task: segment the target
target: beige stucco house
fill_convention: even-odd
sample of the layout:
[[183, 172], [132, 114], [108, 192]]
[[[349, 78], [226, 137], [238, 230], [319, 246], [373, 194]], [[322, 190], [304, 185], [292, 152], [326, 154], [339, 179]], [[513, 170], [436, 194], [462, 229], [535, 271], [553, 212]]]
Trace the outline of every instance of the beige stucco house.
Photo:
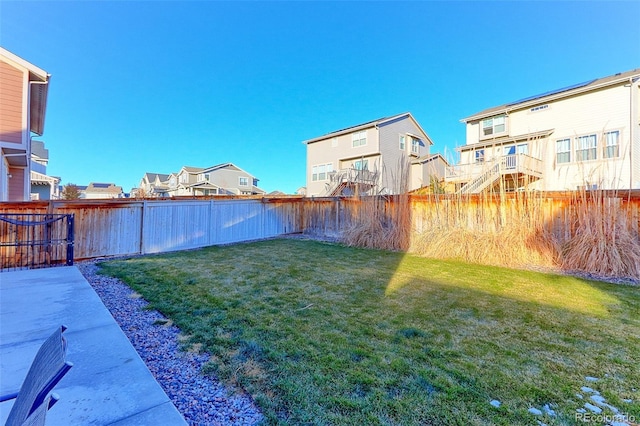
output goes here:
[[613, 189], [640, 189], [640, 68], [630, 71], [596, 79], [488, 109], [461, 120], [466, 124], [466, 145], [459, 148], [461, 163], [447, 168], [445, 180], [454, 184], [460, 193], [476, 193], [498, 187], [501, 183], [506, 190], [530, 189], [539, 190]]
[[422, 171], [422, 163], [413, 161], [429, 155], [429, 148], [433, 143], [427, 134], [411, 114], [407, 112], [402, 114], [375, 120], [329, 133], [325, 135], [304, 141], [307, 148], [306, 181], [306, 196], [322, 196], [349, 195], [357, 192], [363, 194], [396, 194], [430, 184], [424, 178]]
[[0, 46], [0, 201], [30, 201], [31, 186], [32, 148], [32, 134], [43, 135], [49, 81], [51, 76], [45, 71], [10, 52]]

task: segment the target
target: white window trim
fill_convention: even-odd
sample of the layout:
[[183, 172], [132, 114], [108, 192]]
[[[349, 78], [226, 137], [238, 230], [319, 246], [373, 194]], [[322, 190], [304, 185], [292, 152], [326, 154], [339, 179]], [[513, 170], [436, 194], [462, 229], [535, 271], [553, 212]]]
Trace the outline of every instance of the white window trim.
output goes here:
[[411, 153], [417, 155], [418, 155], [420, 151], [420, 141], [418, 138], [414, 137], [411, 136]]
[[[575, 151], [575, 161], [579, 162], [590, 161], [594, 161], [598, 159], [598, 138], [596, 133], [589, 134], [581, 135], [575, 137], [576, 142]], [[594, 144], [586, 148], [582, 148], [582, 141], [586, 138], [593, 138]], [[594, 151], [594, 158], [590, 158], [584, 159], [579, 153], [585, 152], [589, 152]]]
[[[313, 182], [322, 182], [330, 180], [329, 174], [334, 171], [333, 167], [333, 163], [324, 163], [320, 164], [312, 165], [312, 169], [311, 180]], [[321, 174], [325, 175], [323, 179], [320, 178]], [[321, 173], [321, 166], [324, 169]]]
[[367, 133], [366, 129], [361, 131], [355, 132], [352, 135], [352, 148], [356, 148], [358, 147], [367, 145]]
[[[555, 143], [556, 159], [556, 164], [566, 164], [571, 162], [572, 160], [572, 149], [571, 138], [563, 138], [559, 139], [556, 139]], [[557, 150], [559, 149], [559, 143], [563, 143], [561, 142], [567, 142], [569, 147], [565, 150], [561, 151]], [[568, 158], [567, 161], [558, 161], [558, 155], [560, 154], [568, 154]]]
[[[479, 121], [479, 129], [480, 139], [489, 139], [508, 134], [508, 115], [504, 114], [494, 116], [485, 118]], [[495, 129], [496, 125], [493, 121], [498, 118], [503, 118], [503, 123], [504, 129], [501, 131], [496, 131]], [[492, 130], [490, 134], [485, 134], [484, 128], [490, 128], [483, 125], [487, 120], [492, 120], [491, 128]]]
[[399, 135], [399, 149], [404, 152], [406, 152], [406, 141], [407, 137], [408, 136], [400, 134], [402, 135]]
[[[605, 132], [603, 136], [603, 159], [615, 159], [620, 158], [620, 143], [622, 131], [618, 129]], [[609, 139], [608, 135], [617, 134], [615, 144], [609, 144]], [[615, 147], [615, 155], [608, 155], [608, 149], [611, 147]]]
[[[238, 181], [238, 185], [244, 187], [248, 187], [249, 185], [249, 177], [243, 176], [239, 176]], [[243, 179], [247, 181], [246, 182], [244, 185], [242, 182]]]

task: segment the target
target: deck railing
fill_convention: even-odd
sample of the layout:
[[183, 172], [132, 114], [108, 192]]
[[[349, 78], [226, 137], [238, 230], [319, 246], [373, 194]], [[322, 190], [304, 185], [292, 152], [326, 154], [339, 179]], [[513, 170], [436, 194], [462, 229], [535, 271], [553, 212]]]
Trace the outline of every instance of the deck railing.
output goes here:
[[445, 180], [453, 182], [462, 182], [474, 180], [499, 163], [499, 174], [506, 174], [522, 173], [537, 177], [542, 177], [543, 171], [543, 162], [539, 159], [526, 154], [519, 153], [496, 157], [484, 162], [460, 164], [447, 167], [445, 171]]

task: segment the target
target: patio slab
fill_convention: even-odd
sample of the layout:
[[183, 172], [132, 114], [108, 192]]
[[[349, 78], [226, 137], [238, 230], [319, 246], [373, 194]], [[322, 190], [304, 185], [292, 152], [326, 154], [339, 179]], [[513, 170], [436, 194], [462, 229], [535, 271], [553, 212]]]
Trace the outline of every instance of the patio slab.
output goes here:
[[[68, 327], [64, 334], [68, 342], [67, 359], [75, 365], [54, 389], [62, 399], [47, 413], [47, 425], [68, 425], [75, 424], [106, 425], [110, 424], [125, 425], [144, 424], [185, 425], [185, 421], [157, 382], [93, 289], [75, 266], [7, 272], [0, 273], [0, 394], [9, 393], [19, 388], [38, 349], [44, 340], [61, 324]], [[3, 424], [8, 415], [12, 402], [0, 403], [0, 420]]]

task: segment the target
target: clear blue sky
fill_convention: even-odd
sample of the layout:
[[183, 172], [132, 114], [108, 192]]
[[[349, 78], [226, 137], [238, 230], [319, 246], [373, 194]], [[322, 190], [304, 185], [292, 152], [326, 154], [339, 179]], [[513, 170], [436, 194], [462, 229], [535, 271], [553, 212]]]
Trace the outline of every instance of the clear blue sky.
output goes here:
[[539, 93], [640, 67], [640, 2], [519, 2], [314, 2], [122, 1], [110, 2], [0, 1], [0, 45], [52, 74], [44, 136], [50, 155], [49, 174], [62, 177], [62, 183], [114, 182], [127, 191], [136, 186], [145, 172], [171, 173], [184, 165], [204, 167], [230, 161], [259, 178], [262, 189], [291, 193], [305, 184], [305, 140], [370, 120], [410, 110], [435, 143], [431, 150], [452, 157], [455, 147], [464, 144], [465, 129], [459, 120], [483, 109]]

